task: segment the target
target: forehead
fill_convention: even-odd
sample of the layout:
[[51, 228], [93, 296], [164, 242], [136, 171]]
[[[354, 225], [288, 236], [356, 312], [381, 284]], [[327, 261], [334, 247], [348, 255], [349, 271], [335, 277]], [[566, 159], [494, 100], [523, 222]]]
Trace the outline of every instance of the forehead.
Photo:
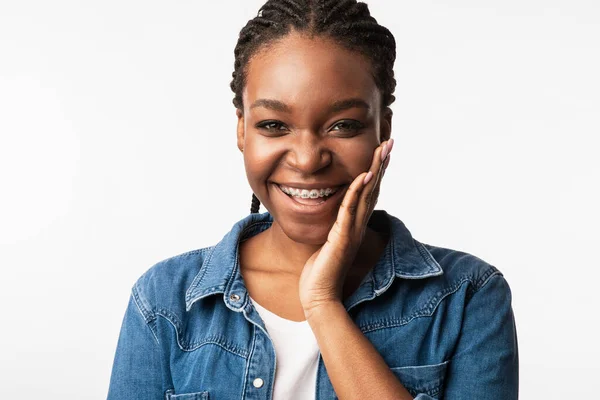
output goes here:
[[348, 50], [330, 39], [317, 36], [311, 37], [294, 32], [259, 50], [252, 58], [247, 67], [247, 77], [243, 95], [245, 107], [256, 99], [276, 99], [290, 105], [294, 108], [304, 108], [311, 104], [329, 104], [335, 101], [348, 98], [361, 98], [370, 103], [374, 109], [378, 108], [381, 95], [373, 79], [371, 65], [368, 59], [356, 51]]

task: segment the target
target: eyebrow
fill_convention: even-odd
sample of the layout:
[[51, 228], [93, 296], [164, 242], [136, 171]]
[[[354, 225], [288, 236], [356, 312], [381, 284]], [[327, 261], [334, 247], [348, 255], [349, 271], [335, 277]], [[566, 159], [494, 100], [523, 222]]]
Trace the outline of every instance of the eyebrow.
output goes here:
[[262, 107], [276, 111], [291, 113], [291, 108], [284, 103], [277, 100], [267, 99], [258, 99], [250, 106], [250, 110], [257, 107]]
[[[369, 104], [363, 100], [358, 98], [352, 98], [334, 102], [330, 108], [330, 112], [338, 112], [353, 108], [361, 108], [370, 109]], [[257, 107], [262, 107], [276, 111], [282, 112], [291, 113], [291, 108], [283, 102], [277, 100], [269, 99], [258, 99], [250, 106], [250, 110]]]

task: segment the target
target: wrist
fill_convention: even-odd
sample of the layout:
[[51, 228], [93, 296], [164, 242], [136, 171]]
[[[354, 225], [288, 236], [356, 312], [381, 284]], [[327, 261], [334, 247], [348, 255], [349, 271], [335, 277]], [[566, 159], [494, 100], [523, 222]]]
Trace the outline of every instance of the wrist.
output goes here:
[[332, 315], [338, 313], [343, 312], [345, 315], [347, 312], [343, 303], [339, 300], [330, 300], [326, 301], [321, 301], [317, 303], [312, 304], [309, 306], [304, 307], [304, 313], [306, 320], [310, 323], [317, 323], [322, 320], [326, 320], [332, 317]]

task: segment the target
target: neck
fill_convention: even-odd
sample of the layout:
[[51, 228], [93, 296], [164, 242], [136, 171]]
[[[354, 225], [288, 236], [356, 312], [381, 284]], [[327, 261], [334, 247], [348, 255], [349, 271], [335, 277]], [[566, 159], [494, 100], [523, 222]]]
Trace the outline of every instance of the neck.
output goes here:
[[[286, 235], [278, 224], [274, 221], [271, 227], [265, 231], [265, 238], [266, 252], [273, 261], [272, 265], [276, 265], [277, 271], [299, 277], [303, 270], [305, 264], [310, 257], [323, 246], [320, 244], [309, 244], [297, 242], [291, 239]], [[365, 236], [357, 253], [353, 264], [360, 265], [370, 264], [376, 262], [387, 242], [381, 235], [369, 228], [366, 228]], [[376, 258], [372, 259], [375, 254]]]

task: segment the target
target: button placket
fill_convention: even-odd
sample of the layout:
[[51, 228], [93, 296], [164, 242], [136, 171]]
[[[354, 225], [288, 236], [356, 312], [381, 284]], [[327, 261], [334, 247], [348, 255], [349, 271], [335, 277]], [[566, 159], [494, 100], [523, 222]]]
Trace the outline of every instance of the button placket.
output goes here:
[[249, 365], [248, 372], [248, 378], [246, 382], [247, 388], [245, 392], [247, 400], [268, 400], [272, 394], [272, 380], [274, 376], [274, 372], [276, 367], [275, 362], [275, 356], [274, 349], [266, 333], [259, 326], [255, 331], [254, 346], [251, 356], [248, 360]]

